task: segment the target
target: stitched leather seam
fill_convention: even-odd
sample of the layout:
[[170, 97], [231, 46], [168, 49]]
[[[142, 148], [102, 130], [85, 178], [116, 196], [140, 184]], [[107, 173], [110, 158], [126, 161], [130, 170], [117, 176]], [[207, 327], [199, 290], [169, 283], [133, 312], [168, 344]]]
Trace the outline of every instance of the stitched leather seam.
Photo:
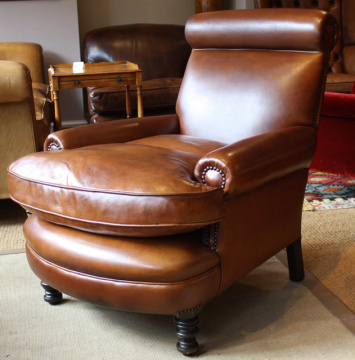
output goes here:
[[188, 193], [176, 193], [178, 194], [170, 193], [163, 194], [153, 193], [138, 193], [126, 191], [117, 191], [105, 189], [96, 188], [82, 188], [71, 186], [64, 185], [54, 184], [47, 182], [36, 180], [31, 179], [23, 176], [20, 176], [10, 170], [7, 172], [18, 179], [26, 181], [33, 184], [37, 184], [41, 186], [46, 186], [54, 188], [59, 188], [64, 189], [70, 191], [75, 191], [82, 192], [95, 193], [112, 194], [126, 196], [138, 196], [161, 197], [184, 197], [188, 196], [195, 197], [201, 197], [210, 196], [212, 193], [220, 191], [219, 188], [209, 187], [207, 191], [205, 186], [202, 191], [198, 192]]
[[74, 217], [41, 209], [23, 203], [11, 197], [12, 201], [13, 200], [22, 206], [27, 209], [27, 208], [36, 211], [36, 212], [56, 216], [60, 218], [67, 219], [87, 224], [93, 224], [105, 226], [108, 226], [112, 228], [146, 228], [168, 228], [178, 227], [176, 228], [185, 227], [189, 227], [204, 226], [208, 224], [213, 224], [221, 220], [222, 218], [213, 219], [200, 222], [178, 223], [175, 224], [171, 223], [162, 224], [164, 223], [144, 224], [121, 224], [106, 222], [99, 221]]

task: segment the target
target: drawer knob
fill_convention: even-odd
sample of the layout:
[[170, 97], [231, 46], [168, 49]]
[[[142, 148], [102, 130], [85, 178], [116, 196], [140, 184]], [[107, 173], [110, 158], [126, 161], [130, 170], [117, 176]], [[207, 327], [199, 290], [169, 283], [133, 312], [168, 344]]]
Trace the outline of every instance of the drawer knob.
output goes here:
[[79, 80], [75, 80], [74, 84], [77, 86], [80, 85], [80, 81]]
[[121, 80], [118, 76], [117, 79], [117, 83], [121, 82]]

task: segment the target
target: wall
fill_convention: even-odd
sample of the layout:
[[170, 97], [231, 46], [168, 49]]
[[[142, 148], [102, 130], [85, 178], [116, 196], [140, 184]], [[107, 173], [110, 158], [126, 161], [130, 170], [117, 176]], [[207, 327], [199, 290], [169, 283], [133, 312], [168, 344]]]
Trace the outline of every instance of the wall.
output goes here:
[[78, 0], [79, 27], [81, 43], [82, 45], [85, 33], [90, 30], [102, 27], [124, 24], [137, 23], [185, 24], [187, 18], [194, 13], [194, 0], [101, 0]]
[[[36, 42], [42, 45], [44, 53], [45, 73], [50, 64], [70, 63], [80, 60], [80, 50], [77, 5], [77, 0], [44, 0], [40, 1], [0, 1], [0, 42], [7, 42], [19, 41], [32, 42]], [[82, 119], [83, 115], [82, 94], [81, 90], [66, 90], [61, 92], [60, 97], [62, 116], [63, 120]]]
[[225, 0], [228, 8], [231, 9], [253, 9], [254, 7], [254, 0]]

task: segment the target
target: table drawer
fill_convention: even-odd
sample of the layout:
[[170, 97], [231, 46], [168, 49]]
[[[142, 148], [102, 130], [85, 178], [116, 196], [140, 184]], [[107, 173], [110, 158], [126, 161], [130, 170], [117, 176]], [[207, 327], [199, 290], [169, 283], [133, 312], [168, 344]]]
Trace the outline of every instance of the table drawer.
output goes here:
[[59, 89], [80, 88], [93, 87], [114, 86], [120, 83], [127, 84], [136, 84], [136, 76], [129, 76], [125, 75], [117, 75], [110, 77], [97, 77], [89, 78], [88, 76], [82, 77], [78, 76], [74, 79], [71, 77], [59, 77], [58, 82]]

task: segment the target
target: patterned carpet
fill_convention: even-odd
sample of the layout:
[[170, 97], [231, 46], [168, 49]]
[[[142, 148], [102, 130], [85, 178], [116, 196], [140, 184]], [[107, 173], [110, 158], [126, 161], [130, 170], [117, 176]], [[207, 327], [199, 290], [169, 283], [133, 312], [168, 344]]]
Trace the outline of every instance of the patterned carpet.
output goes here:
[[314, 171], [309, 173], [308, 181], [306, 189], [304, 205], [304, 211], [339, 209], [343, 209], [355, 207], [355, 179], [344, 175], [341, 175]]

